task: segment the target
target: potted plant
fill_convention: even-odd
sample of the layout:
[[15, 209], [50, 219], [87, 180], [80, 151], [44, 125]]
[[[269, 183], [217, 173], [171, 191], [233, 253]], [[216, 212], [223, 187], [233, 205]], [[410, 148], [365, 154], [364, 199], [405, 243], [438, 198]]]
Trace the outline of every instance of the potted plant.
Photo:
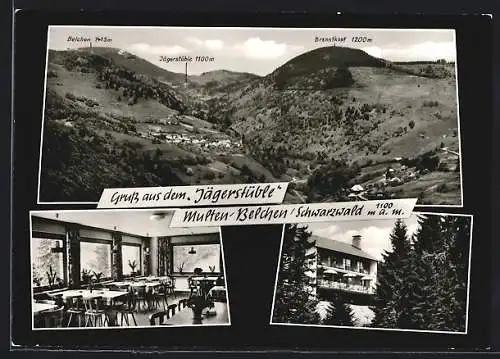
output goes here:
[[95, 277], [95, 282], [96, 284], [99, 283], [103, 275], [103, 273], [102, 272], [98, 272], [92, 271], [93, 275], [94, 279]]
[[193, 312], [193, 324], [202, 324], [202, 313], [205, 308], [214, 308], [214, 303], [212, 297], [209, 295], [201, 295], [197, 294], [190, 297], [187, 304], [189, 308], [191, 308]]
[[91, 271], [91, 270], [82, 269], [82, 281], [86, 284], [91, 293], [93, 289], [93, 278], [92, 280], [93, 275]]
[[53, 271], [52, 266], [49, 266], [49, 271], [46, 272], [49, 284], [49, 289], [52, 290], [56, 281], [57, 277], [57, 272], [55, 271]]
[[137, 264], [135, 260], [132, 261], [128, 260], [128, 264], [131, 269], [131, 276], [134, 276], [135, 274], [135, 269], [137, 266]]
[[179, 265], [178, 265], [177, 269], [180, 274], [184, 273], [183, 272], [184, 265], [185, 263], [183, 262]]

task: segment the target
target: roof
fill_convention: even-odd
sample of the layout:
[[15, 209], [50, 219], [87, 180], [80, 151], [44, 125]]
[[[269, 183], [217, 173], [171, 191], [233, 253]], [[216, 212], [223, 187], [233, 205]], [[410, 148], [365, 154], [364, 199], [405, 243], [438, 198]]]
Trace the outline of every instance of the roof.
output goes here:
[[321, 237], [316, 235], [312, 235], [312, 239], [316, 241], [316, 247], [321, 248], [327, 249], [360, 257], [365, 258], [372, 260], [377, 261], [377, 259], [371, 255], [357, 248], [353, 247], [350, 243], [346, 243], [327, 238]]

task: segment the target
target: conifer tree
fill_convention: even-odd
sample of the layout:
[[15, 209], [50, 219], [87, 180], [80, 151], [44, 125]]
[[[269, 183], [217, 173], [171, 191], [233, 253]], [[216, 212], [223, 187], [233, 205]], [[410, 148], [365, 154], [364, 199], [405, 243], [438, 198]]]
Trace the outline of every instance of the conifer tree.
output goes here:
[[440, 281], [441, 277], [435, 264], [434, 259], [436, 251], [443, 247], [443, 235], [441, 223], [441, 216], [433, 215], [428, 216], [420, 216], [418, 220], [419, 227], [414, 236], [414, 250], [411, 260], [411, 264], [408, 271], [409, 277], [407, 282], [409, 290], [408, 300], [411, 311], [411, 318], [409, 328], [418, 329], [432, 329], [433, 317], [436, 312], [436, 303], [438, 295], [436, 281]]
[[309, 260], [314, 258], [315, 254], [312, 250], [314, 247], [314, 241], [310, 241], [311, 233], [307, 231], [307, 226], [299, 226], [295, 224], [285, 226], [277, 285], [275, 299], [273, 317], [273, 322], [309, 324], [315, 324], [319, 323], [319, 315], [316, 311], [317, 301], [313, 294], [313, 287], [307, 274], [310, 269], [307, 263]]
[[371, 325], [375, 327], [394, 328], [408, 327], [409, 323], [407, 310], [409, 305], [405, 282], [407, 269], [409, 265], [411, 247], [407, 232], [407, 228], [402, 220], [397, 220], [390, 236], [392, 250], [383, 253], [383, 263], [379, 264], [378, 275], [378, 281], [375, 296], [375, 305], [372, 309], [375, 315]]
[[436, 330], [459, 331], [465, 331], [467, 289], [468, 251], [470, 236], [470, 218], [462, 216], [444, 216], [442, 219], [442, 229], [443, 239], [442, 246], [436, 249], [433, 259], [433, 263], [435, 270], [435, 287], [436, 296], [434, 304], [435, 310], [429, 327]]
[[[413, 249], [408, 245], [397, 247], [397, 243], [402, 244], [397, 238], [402, 237], [402, 231], [397, 222], [391, 237], [393, 252], [384, 255], [384, 261], [379, 270], [379, 282], [375, 295], [377, 305], [373, 308], [375, 315], [372, 325], [376, 327], [388, 327], [425, 330], [464, 331], [466, 310], [468, 264], [471, 224], [469, 217], [456, 216], [425, 215], [418, 218], [419, 227], [413, 238]], [[395, 253], [408, 252], [407, 259], [401, 260], [405, 256], [395, 256]]]
[[325, 318], [323, 321], [323, 325], [346, 326], [354, 326], [354, 316], [350, 307], [346, 304], [344, 299], [341, 295], [337, 294], [329, 304], [327, 308], [327, 313]]

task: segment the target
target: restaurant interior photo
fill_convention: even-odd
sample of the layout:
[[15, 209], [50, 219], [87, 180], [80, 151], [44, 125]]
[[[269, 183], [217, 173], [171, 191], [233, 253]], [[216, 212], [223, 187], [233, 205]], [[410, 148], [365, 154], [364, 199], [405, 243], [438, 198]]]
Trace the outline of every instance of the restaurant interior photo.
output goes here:
[[91, 210], [31, 211], [31, 257], [33, 329], [66, 328], [93, 328], [216, 325], [230, 325], [230, 319], [222, 243], [219, 227], [169, 228], [173, 212], [154, 210]]

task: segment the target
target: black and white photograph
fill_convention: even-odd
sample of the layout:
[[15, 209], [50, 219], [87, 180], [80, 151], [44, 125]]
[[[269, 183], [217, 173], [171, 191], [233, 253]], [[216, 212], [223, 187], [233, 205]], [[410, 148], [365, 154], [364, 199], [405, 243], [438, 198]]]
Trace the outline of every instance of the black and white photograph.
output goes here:
[[418, 206], [463, 206], [457, 65], [455, 31], [446, 29], [273, 28], [50, 26], [48, 32], [43, 117], [40, 146], [38, 203], [97, 203], [104, 188], [289, 182], [285, 203], [301, 203], [404, 198], [418, 198]]
[[155, 210], [83, 210], [31, 211], [31, 261], [33, 330], [58, 329], [106, 329], [169, 326], [174, 327], [230, 325], [229, 302], [227, 291], [223, 249], [219, 227], [181, 228], [169, 228], [172, 211]]
[[392, 220], [383, 219], [366, 221], [286, 224], [284, 228], [270, 324], [283, 325], [410, 331], [458, 334], [467, 334], [471, 237], [473, 220], [469, 215], [418, 213], [414, 212], [409, 218]]

